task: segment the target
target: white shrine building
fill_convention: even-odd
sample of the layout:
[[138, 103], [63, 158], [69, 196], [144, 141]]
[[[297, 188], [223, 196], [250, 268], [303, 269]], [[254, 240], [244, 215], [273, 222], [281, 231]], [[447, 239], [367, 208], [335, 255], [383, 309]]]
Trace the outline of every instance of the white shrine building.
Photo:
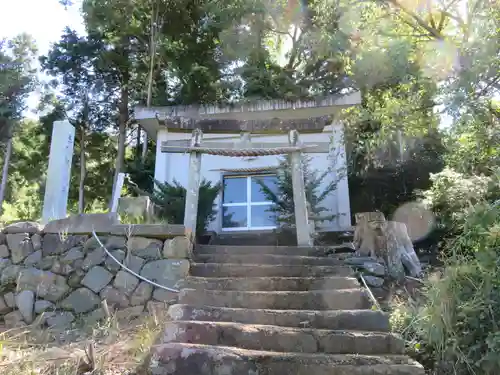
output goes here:
[[[147, 108], [139, 107], [135, 109], [135, 119], [156, 143], [155, 179], [162, 182], [171, 182], [175, 180], [187, 188], [189, 176], [189, 154], [183, 150], [190, 145], [193, 129], [200, 129], [203, 133], [202, 148], [229, 148], [278, 147], [288, 143], [288, 131], [293, 128], [298, 131], [301, 142], [305, 147], [303, 152], [312, 158], [311, 167], [321, 171], [332, 170], [324, 180], [322, 189], [334, 179], [338, 181], [336, 188], [321, 204], [330, 210], [325, 215], [335, 215], [335, 219], [322, 223], [321, 231], [341, 231], [351, 227], [351, 217], [348, 184], [346, 173], [346, 158], [343, 137], [343, 125], [335, 119], [340, 110], [360, 103], [360, 93], [356, 92], [348, 95], [325, 97], [310, 101], [289, 102], [281, 101], [264, 101], [226, 106], [180, 106]], [[265, 199], [256, 180], [264, 179], [268, 185], [276, 177], [279, 155], [237, 157], [203, 154], [201, 162], [201, 177], [214, 183], [221, 182], [223, 189], [216, 201], [217, 216], [208, 229], [218, 232], [263, 230], [274, 229], [276, 224], [266, 211], [271, 203]]]

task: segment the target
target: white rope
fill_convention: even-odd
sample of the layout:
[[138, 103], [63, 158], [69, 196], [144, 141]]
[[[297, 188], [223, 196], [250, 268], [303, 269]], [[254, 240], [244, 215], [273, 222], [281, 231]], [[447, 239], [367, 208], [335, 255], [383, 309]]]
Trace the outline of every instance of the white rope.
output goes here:
[[167, 287], [156, 283], [138, 274], [131, 270], [115, 258], [106, 248], [100, 240], [94, 230], [92, 232], [94, 237], [107, 254], [109, 256], [121, 267], [131, 274], [144, 281], [152, 285], [171, 292], [178, 293], [179, 293], [179, 290]]
[[413, 277], [409, 276], [405, 276], [406, 279], [407, 277], [407, 279], [415, 281], [421, 284], [424, 284], [424, 282], [420, 279]]
[[367, 290], [372, 301], [374, 303], [378, 310], [382, 310], [378, 302], [373, 294], [371, 290], [367, 284], [362, 274], [360, 272], [359, 275], [364, 285]]

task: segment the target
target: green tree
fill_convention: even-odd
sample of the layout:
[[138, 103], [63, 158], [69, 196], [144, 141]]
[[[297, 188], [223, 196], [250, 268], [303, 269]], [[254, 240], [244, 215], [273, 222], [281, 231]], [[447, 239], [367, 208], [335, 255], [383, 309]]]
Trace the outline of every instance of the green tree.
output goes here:
[[48, 150], [45, 146], [47, 142], [47, 138], [41, 131], [40, 123], [32, 120], [21, 120], [12, 138], [12, 156], [9, 162], [10, 168], [8, 189], [6, 189], [5, 200], [3, 204], [3, 215], [0, 217], [2, 222], [18, 220], [38, 220], [41, 215], [44, 187], [46, 174]]
[[[271, 185], [268, 184], [263, 180], [256, 179], [268, 201], [274, 202], [269, 210], [275, 217], [278, 225], [285, 228], [295, 227], [295, 207], [293, 193], [291, 162], [291, 157], [288, 155], [280, 159], [276, 183]], [[323, 213], [329, 209], [321, 204], [330, 193], [336, 189], [338, 179], [342, 176], [342, 172], [338, 173], [335, 180], [330, 181], [326, 180], [331, 177], [332, 171], [328, 170], [324, 171], [317, 171], [311, 167], [311, 158], [307, 156], [302, 156], [302, 164], [305, 186], [305, 196], [311, 212], [307, 212], [314, 222], [316, 229], [321, 222], [334, 219], [333, 215], [323, 215]], [[328, 182], [324, 188], [320, 189], [323, 182]]]
[[55, 106], [59, 106], [63, 111], [62, 115], [69, 120], [76, 129], [78, 154], [78, 164], [80, 172], [78, 213], [83, 213], [85, 206], [85, 180], [87, 173], [86, 148], [89, 136], [95, 131], [103, 131], [112, 125], [113, 120], [110, 114], [109, 95], [102, 96], [105, 86], [104, 78], [95, 68], [99, 62], [99, 54], [103, 48], [102, 43], [87, 37], [80, 37], [74, 30], [66, 29], [59, 42], [54, 44], [48, 54], [40, 58], [43, 69], [54, 78], [52, 85], [62, 93], [56, 100]]
[[[175, 224], [183, 224], [184, 220], [185, 203], [186, 199], [186, 188], [181, 185], [175, 180], [172, 184], [156, 182], [156, 189], [150, 196], [156, 208], [156, 212], [159, 217], [166, 220], [170, 223]], [[200, 184], [197, 223], [197, 234], [200, 235], [207, 230], [209, 223], [214, 220], [217, 213], [214, 202], [220, 191], [220, 184], [213, 184], [209, 181], [203, 179]]]
[[500, 165], [500, 103], [492, 101], [483, 105], [479, 105], [459, 117], [449, 131], [447, 144], [448, 148], [446, 159], [448, 166], [452, 168], [458, 172], [470, 175], [477, 174], [490, 175], [496, 172], [496, 168]]
[[8, 41], [0, 41], [0, 145], [5, 145], [2, 174], [0, 185], [0, 215], [2, 211], [2, 207], [8, 180], [10, 159], [12, 154], [12, 136], [25, 108], [25, 101], [28, 95], [32, 90], [35, 83], [35, 71], [32, 65], [36, 49], [33, 39], [28, 34], [22, 34]]

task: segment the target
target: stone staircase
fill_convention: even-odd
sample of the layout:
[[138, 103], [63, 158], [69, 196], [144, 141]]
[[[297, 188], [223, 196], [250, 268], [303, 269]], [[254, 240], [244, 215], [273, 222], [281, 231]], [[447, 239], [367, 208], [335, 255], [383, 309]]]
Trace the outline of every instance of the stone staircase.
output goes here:
[[174, 375], [424, 375], [423, 367], [403, 354], [404, 342], [398, 337], [390, 333], [388, 317], [384, 313], [370, 309], [372, 304], [349, 267], [343, 265], [342, 254], [335, 257], [325, 257], [323, 250], [314, 248], [260, 246], [197, 246], [190, 276], [182, 284], [178, 304], [169, 308], [170, 319], [159, 342], [153, 349], [148, 368], [152, 374]]

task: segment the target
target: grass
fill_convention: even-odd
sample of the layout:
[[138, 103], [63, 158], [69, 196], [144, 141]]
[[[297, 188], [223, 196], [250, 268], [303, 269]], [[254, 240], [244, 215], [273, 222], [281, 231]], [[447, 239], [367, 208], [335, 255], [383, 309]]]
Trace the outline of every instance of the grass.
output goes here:
[[101, 323], [91, 326], [77, 325], [74, 329], [62, 331], [41, 328], [35, 324], [31, 326], [0, 331], [0, 374], [5, 375], [73, 375], [94, 374], [105, 375], [132, 374], [144, 360], [160, 331], [166, 318], [161, 312], [156, 311], [151, 314], [147, 314], [132, 321], [120, 320], [114, 315]]

